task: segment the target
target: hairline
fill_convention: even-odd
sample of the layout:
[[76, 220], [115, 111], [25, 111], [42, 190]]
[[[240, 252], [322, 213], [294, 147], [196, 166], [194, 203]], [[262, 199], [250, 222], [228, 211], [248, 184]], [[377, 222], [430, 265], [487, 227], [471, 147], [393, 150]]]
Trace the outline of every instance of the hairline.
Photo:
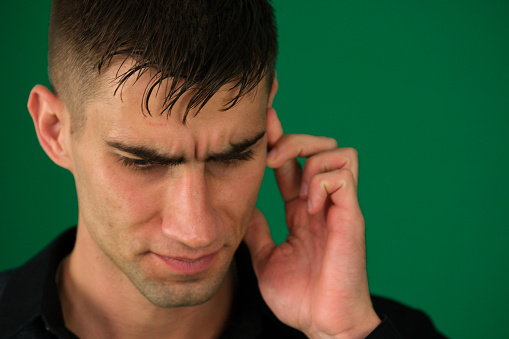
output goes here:
[[[103, 68], [101, 72], [89, 77], [88, 81], [89, 87], [85, 92], [88, 97], [84, 97], [84, 92], [78, 92], [74, 98], [60, 98], [68, 112], [71, 124], [71, 134], [78, 138], [80, 137], [85, 127], [87, 119], [86, 112], [86, 107], [93, 101], [92, 97], [100, 97], [107, 94], [103, 85], [108, 82], [106, 79], [106, 74], [109, 68], [118, 66], [114, 74], [117, 74], [125, 60], [109, 64], [107, 67]], [[270, 100], [270, 96], [276, 75], [275, 70], [271, 69], [266, 71], [264, 77], [248, 92], [244, 93], [235, 104], [225, 108], [225, 112], [235, 107], [240, 101], [248, 98], [252, 95], [256, 95], [264, 81], [264, 85], [267, 97], [266, 100]], [[122, 90], [125, 83], [121, 86], [115, 85], [113, 96], [118, 95], [122, 96]], [[166, 114], [171, 115], [171, 109], [162, 109], [158, 115]], [[143, 108], [143, 97], [140, 102], [140, 114], [147, 115]], [[200, 111], [199, 109], [191, 118], [196, 117]], [[215, 95], [224, 89], [220, 89], [213, 94]], [[52, 85], [55, 94], [59, 94]], [[116, 79], [112, 79], [111, 83], [117, 82]], [[145, 90], [151, 85], [148, 82]], [[232, 88], [227, 91], [234, 91], [236, 88]], [[187, 124], [184, 119], [181, 124]], [[74, 112], [79, 109], [82, 112]], [[227, 87], [227, 84], [222, 87]], [[193, 89], [188, 90], [192, 91]]]

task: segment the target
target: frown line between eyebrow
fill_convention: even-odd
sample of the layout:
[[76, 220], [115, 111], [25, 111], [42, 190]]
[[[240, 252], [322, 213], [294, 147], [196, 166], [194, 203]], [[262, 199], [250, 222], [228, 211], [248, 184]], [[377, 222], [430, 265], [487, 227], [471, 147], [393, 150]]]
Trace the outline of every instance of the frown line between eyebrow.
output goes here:
[[[172, 156], [172, 155], [161, 154], [159, 151], [144, 145], [130, 145], [121, 141], [105, 140], [105, 143], [109, 146], [113, 148], [132, 155], [138, 158], [155, 163], [161, 164], [176, 165], [186, 162], [185, 156], [181, 155]], [[266, 133], [265, 130], [251, 138], [245, 139], [237, 143], [230, 143], [229, 149], [223, 152], [217, 152], [208, 154], [206, 158], [208, 160], [215, 160], [230, 159], [244, 152], [257, 143]]]

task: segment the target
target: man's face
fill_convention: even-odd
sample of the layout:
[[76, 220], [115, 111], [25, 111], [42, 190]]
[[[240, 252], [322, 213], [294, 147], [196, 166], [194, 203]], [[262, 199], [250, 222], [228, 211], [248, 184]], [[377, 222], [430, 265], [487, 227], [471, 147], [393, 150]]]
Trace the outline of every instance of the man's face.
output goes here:
[[226, 90], [218, 92], [195, 118], [191, 110], [186, 126], [182, 124], [182, 115], [187, 105], [186, 97], [176, 104], [169, 118], [166, 114], [160, 115], [163, 93], [151, 97], [149, 103], [152, 116], [142, 114], [141, 101], [150, 75], [146, 75], [125, 85], [121, 94], [112, 95], [116, 86], [110, 81], [116, 71], [114, 66], [101, 79], [104, 92], [85, 107], [87, 121], [77, 136], [71, 136], [72, 171], [75, 177], [79, 203], [79, 231], [91, 240], [87, 245], [91, 257], [108, 257], [120, 271], [124, 273], [144, 296], [154, 304], [163, 307], [188, 306], [203, 303], [215, 295], [229, 270], [232, 257], [242, 239], [255, 204], [266, 162], [265, 116], [268, 100], [268, 92], [263, 83], [251, 94], [245, 97], [232, 110], [220, 111], [234, 94]]

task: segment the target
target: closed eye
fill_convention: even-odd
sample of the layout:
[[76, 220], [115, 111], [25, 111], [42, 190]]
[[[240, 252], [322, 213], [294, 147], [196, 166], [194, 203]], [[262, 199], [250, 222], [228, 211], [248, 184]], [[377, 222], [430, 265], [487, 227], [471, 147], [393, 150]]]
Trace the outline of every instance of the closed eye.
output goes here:
[[240, 162], [251, 160], [254, 158], [254, 151], [251, 149], [241, 153], [231, 154], [227, 154], [215, 156], [208, 159], [210, 161], [227, 165], [234, 165]]
[[162, 166], [163, 164], [144, 159], [136, 159], [130, 158], [123, 156], [119, 156], [119, 160], [124, 167], [134, 170], [148, 170], [156, 168]]
[[[142, 159], [132, 158], [124, 156], [119, 155], [119, 161], [124, 167], [134, 171], [147, 171], [154, 170], [160, 168], [164, 166], [175, 166], [181, 162], [168, 163], [164, 163], [156, 160], [148, 159]], [[227, 166], [234, 166], [242, 162], [252, 160], [254, 157], [254, 151], [251, 149], [240, 153], [231, 153], [218, 155], [208, 158], [207, 161]]]

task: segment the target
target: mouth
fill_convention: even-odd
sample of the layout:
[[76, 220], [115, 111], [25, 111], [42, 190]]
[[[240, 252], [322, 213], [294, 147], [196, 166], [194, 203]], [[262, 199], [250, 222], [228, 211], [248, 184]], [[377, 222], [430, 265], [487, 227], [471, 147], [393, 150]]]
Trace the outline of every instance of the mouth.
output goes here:
[[177, 274], [182, 275], [193, 275], [205, 272], [211, 267], [217, 256], [219, 252], [214, 252], [214, 253], [196, 258], [178, 257], [169, 257], [153, 253], [158, 259], [164, 263], [164, 265]]

